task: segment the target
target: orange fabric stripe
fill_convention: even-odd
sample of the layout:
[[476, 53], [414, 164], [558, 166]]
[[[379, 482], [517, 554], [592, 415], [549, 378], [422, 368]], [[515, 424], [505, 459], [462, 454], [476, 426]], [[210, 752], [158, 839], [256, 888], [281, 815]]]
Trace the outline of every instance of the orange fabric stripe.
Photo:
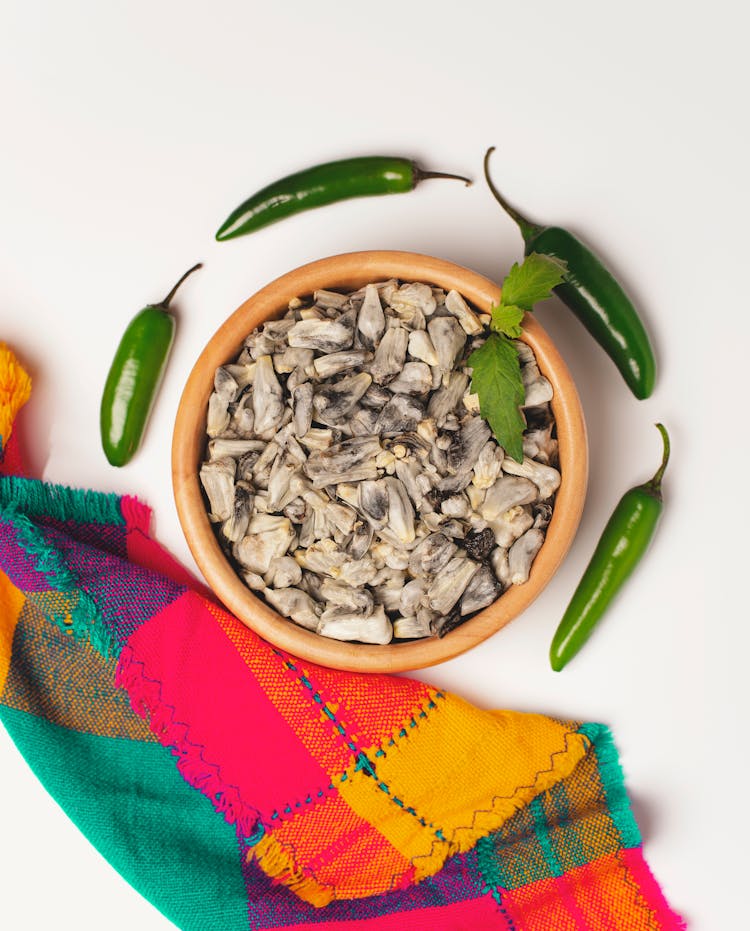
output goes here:
[[[325, 772], [332, 778], [341, 774], [351, 761], [353, 754], [343, 737], [324, 713], [322, 705], [316, 705], [310, 696], [310, 691], [300, 683], [300, 671], [295, 672], [285, 668], [282, 658], [271, 655], [257, 647], [256, 635], [247, 629], [242, 623], [222, 609], [207, 602], [208, 608], [235, 647], [248, 668], [249, 672], [276, 707], [283, 710], [284, 717], [298, 738]], [[317, 727], [318, 722], [325, 724], [325, 728]], [[338, 709], [331, 709], [335, 714]]]
[[[353, 811], [342, 797], [337, 794], [329, 797], [319, 804], [288, 821], [282, 821], [274, 829], [273, 838], [286, 848], [293, 850], [297, 861], [305, 864], [305, 869], [320, 885], [336, 888], [336, 898], [356, 897], [370, 892], [370, 885], [364, 890], [356, 881], [356, 876], [366, 876], [374, 870], [383, 878], [383, 892], [412, 872], [410, 864], [369, 822]], [[304, 830], [300, 830], [298, 818], [304, 818]]]
[[[430, 875], [440, 868], [447, 854], [470, 849], [478, 838], [499, 827], [522, 805], [569, 774], [586, 752], [587, 738], [542, 715], [496, 712], [490, 715], [451, 694], [405, 730], [406, 736], [396, 737], [394, 746], [384, 745], [385, 754], [375, 759], [380, 789], [374, 780], [359, 773], [338, 788], [356, 811], [379, 828], [406, 857], [414, 861], [420, 876]], [[420, 825], [419, 818], [427, 822], [427, 827]]]
[[621, 850], [571, 870], [559, 877], [541, 880], [516, 889], [502, 891], [502, 902], [512, 919], [528, 931], [578, 931], [582, 928], [592, 931], [610, 931], [614, 928], [662, 928], [655, 912], [646, 900], [636, 879], [629, 874]]
[[25, 596], [19, 589], [15, 587], [4, 572], [0, 571], [0, 695], [2, 694], [10, 667], [14, 634], [21, 611], [25, 603]]

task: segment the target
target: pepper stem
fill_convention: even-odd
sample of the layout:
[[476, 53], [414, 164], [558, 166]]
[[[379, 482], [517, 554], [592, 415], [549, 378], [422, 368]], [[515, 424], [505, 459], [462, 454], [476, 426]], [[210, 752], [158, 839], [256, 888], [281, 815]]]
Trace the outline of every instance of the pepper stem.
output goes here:
[[484, 158], [484, 172], [485, 178], [490, 190], [494, 197], [507, 214], [516, 222], [521, 232], [523, 239], [527, 243], [541, 231], [542, 227], [534, 224], [530, 221], [516, 209], [511, 206], [495, 186], [490, 176], [489, 169], [489, 158], [496, 148], [492, 146], [487, 151]]
[[661, 499], [661, 485], [663, 476], [670, 457], [670, 443], [669, 436], [663, 424], [657, 423], [655, 425], [662, 435], [663, 443], [663, 454], [662, 461], [657, 471], [649, 482], [646, 483], [644, 487], [652, 494]]
[[175, 294], [181, 285], [193, 272], [202, 267], [202, 263], [198, 263], [184, 273], [164, 299], [159, 304], [153, 305], [166, 311], [169, 307], [169, 305]]
[[465, 182], [466, 186], [472, 186], [472, 180], [464, 176], [456, 174], [430, 171], [423, 170], [418, 165], [413, 165], [413, 185], [415, 186], [423, 180], [436, 179], [447, 179], [460, 180]]

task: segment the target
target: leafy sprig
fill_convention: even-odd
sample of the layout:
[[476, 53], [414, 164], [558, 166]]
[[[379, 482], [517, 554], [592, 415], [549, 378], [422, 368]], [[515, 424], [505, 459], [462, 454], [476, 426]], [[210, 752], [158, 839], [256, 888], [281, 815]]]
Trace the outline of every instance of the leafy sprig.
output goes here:
[[521, 337], [523, 313], [533, 310], [533, 305], [549, 297], [553, 288], [562, 283], [567, 267], [565, 262], [556, 258], [531, 252], [522, 264], [514, 264], [503, 284], [500, 303], [491, 308], [491, 332], [484, 344], [470, 355], [467, 361], [472, 370], [472, 391], [478, 395], [481, 414], [488, 422], [498, 442], [509, 456], [520, 463], [523, 458], [523, 434], [526, 424], [521, 408], [525, 399], [525, 394], [518, 351], [512, 340]]

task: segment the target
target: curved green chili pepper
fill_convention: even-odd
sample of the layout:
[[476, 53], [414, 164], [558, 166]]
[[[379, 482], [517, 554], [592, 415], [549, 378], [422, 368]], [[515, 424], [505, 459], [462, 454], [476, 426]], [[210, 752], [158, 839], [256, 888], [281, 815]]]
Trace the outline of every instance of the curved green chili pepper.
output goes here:
[[663, 509], [661, 482], [669, 458], [670, 446], [668, 433], [662, 424], [656, 424], [663, 438], [663, 455], [661, 465], [650, 481], [629, 490], [620, 500], [605, 528], [590, 561], [553, 638], [550, 653], [550, 660], [553, 670], [559, 671], [575, 656], [585, 643], [613, 598], [633, 571], [650, 543]]
[[596, 255], [579, 240], [564, 228], [536, 225], [508, 204], [489, 177], [488, 161], [494, 147], [487, 151], [484, 162], [485, 177], [494, 197], [517, 224], [524, 239], [526, 256], [531, 252], [542, 253], [562, 259], [567, 263], [565, 281], [554, 289], [563, 302], [568, 306], [612, 359], [635, 396], [640, 400], [649, 397], [653, 391], [656, 371], [655, 359], [648, 335], [632, 302], [621, 286]]
[[100, 408], [100, 426], [102, 445], [108, 461], [115, 466], [122, 466], [129, 462], [140, 444], [164, 370], [174, 337], [175, 319], [169, 311], [169, 304], [183, 281], [202, 265], [198, 263], [185, 273], [160, 303], [146, 306], [131, 321], [121, 339], [106, 380]]
[[465, 181], [468, 186], [472, 181], [460, 175], [424, 171], [409, 159], [373, 156], [348, 159], [322, 164], [285, 177], [260, 190], [245, 201], [229, 215], [216, 234], [216, 240], [223, 241], [253, 232], [269, 224], [301, 211], [356, 197], [408, 192], [414, 189], [423, 180], [434, 178], [446, 178]]

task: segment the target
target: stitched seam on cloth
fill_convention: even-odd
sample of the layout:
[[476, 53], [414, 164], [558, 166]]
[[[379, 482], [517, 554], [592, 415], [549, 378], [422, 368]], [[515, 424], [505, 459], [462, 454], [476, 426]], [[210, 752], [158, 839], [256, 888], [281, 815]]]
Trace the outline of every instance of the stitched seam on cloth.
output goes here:
[[[312, 699], [320, 708], [345, 741], [347, 746], [354, 756], [355, 771], [363, 771], [375, 781], [378, 789], [385, 794], [396, 806], [417, 819], [421, 826], [435, 829], [434, 825], [419, 815], [413, 806], [409, 806], [399, 797], [395, 796], [388, 785], [378, 778], [375, 764], [357, 745], [347, 728], [330, 708], [320, 692], [309, 678], [286, 656], [279, 651], [273, 650], [286, 668], [298, 674], [296, 679], [309, 694]], [[426, 717], [423, 703], [419, 711], [412, 714], [406, 723], [411, 727], [418, 726], [415, 717]], [[348, 767], [337, 778], [341, 781], [348, 780]], [[440, 842], [445, 840], [440, 829], [433, 831]], [[398, 733], [398, 737], [408, 737], [408, 732], [402, 727]], [[428, 708], [438, 707], [431, 698], [427, 704]], [[281, 813], [276, 809], [271, 818], [281, 817]], [[392, 735], [388, 745], [393, 746], [397, 743]], [[435, 692], [436, 697], [444, 698], [444, 692]], [[335, 784], [331, 782], [328, 789], [335, 789]], [[282, 810], [287, 813], [288, 805]]]
[[[340, 721], [320, 692], [293, 662], [290, 658], [278, 650], [272, 649], [273, 654], [277, 656], [286, 670], [295, 673], [295, 681], [299, 683], [329, 720], [345, 743], [355, 760], [361, 752], [345, 726]], [[284, 815], [296, 815], [301, 807], [309, 810], [317, 806], [327, 797], [326, 791], [335, 791], [336, 785], [331, 780], [326, 789], [318, 789], [314, 795], [308, 794], [303, 803], [300, 799], [289, 801], [283, 806], [275, 808], [270, 817], [271, 821], [285, 820]], [[346, 769], [342, 774], [338, 778], [346, 780]]]
[[115, 677], [115, 685], [126, 690], [130, 697], [133, 711], [148, 722], [150, 728], [162, 745], [168, 748], [177, 759], [177, 768], [187, 783], [197, 789], [210, 800], [214, 808], [229, 823], [235, 825], [244, 843], [258, 843], [263, 836], [259, 811], [242, 800], [239, 788], [223, 779], [218, 765], [206, 760], [203, 755], [204, 747], [188, 738], [189, 725], [176, 719], [176, 709], [162, 699], [162, 682], [146, 676], [144, 664], [135, 658], [132, 649], [126, 645], [119, 659]]
[[[493, 796], [490, 808], [486, 809], [478, 809], [473, 812], [470, 824], [456, 827], [452, 832], [448, 844], [448, 852], [443, 860], [461, 849], [455, 842], [455, 835], [462, 830], [474, 830], [478, 816], [496, 814], [495, 809], [496, 802], [512, 799], [516, 794], [524, 789], [533, 789], [541, 775], [546, 775], [554, 770], [554, 757], [568, 752], [568, 738], [580, 732], [577, 731], [567, 731], [564, 736], [565, 746], [561, 749], [552, 752], [549, 757], [550, 765], [547, 769], [537, 771], [531, 783], [517, 786], [509, 795]], [[428, 853], [411, 858], [410, 863], [416, 867], [417, 860], [430, 859], [435, 855], [437, 844], [434, 840]], [[590, 743], [590, 739], [584, 734], [585, 739]]]
[[[297, 799], [274, 809], [269, 816], [269, 822], [288, 822], [303, 812], [313, 811], [335, 792], [336, 788], [333, 782], [329, 782], [325, 787], [313, 790], [303, 799]], [[269, 827], [275, 827], [272, 823]]]
[[326, 716], [345, 742], [351, 753], [355, 755], [360, 752], [358, 747], [348, 729], [329, 706], [327, 701], [323, 697], [320, 691], [306, 675], [294, 663], [290, 658], [274, 648], [272, 651], [281, 661], [284, 668], [296, 674], [295, 679], [314, 702]]
[[499, 884], [495, 868], [494, 846], [489, 837], [483, 837], [478, 840], [475, 848], [479, 872], [484, 884], [483, 892], [490, 893], [507, 925], [508, 931], [517, 931], [514, 921], [503, 904], [503, 894], [506, 890]]
[[[566, 732], [566, 748], [568, 735], [579, 733], [588, 739], [591, 749], [595, 754], [605, 793], [613, 788], [622, 788], [623, 773], [617, 757], [613, 738], [610, 730], [605, 725], [586, 723], [580, 726], [576, 732]], [[477, 859], [482, 877], [487, 887], [492, 893], [507, 920], [513, 921], [501, 905], [503, 887], [499, 885], [494, 868], [494, 847], [488, 836], [480, 839], [476, 843]], [[651, 908], [640, 886], [632, 877], [627, 864], [623, 862], [624, 852], [627, 848], [623, 847], [615, 852], [614, 860], [623, 876], [623, 882], [634, 891], [636, 904], [648, 914], [648, 928], [658, 931], [660, 927], [655, 910]], [[613, 818], [613, 822], [617, 828], [617, 821]], [[585, 865], [596, 861], [597, 857]], [[618, 830], [621, 841], [624, 839]], [[604, 750], [603, 758], [600, 754]], [[496, 890], [500, 898], [495, 895]]]
[[73, 520], [83, 523], [108, 524], [124, 525], [125, 521], [121, 512], [119, 496], [113, 493], [106, 493], [43, 482], [39, 480], [13, 476], [0, 476], [0, 505], [10, 505], [30, 515], [47, 517], [62, 522]]
[[[474, 830], [478, 816], [484, 814], [494, 814], [496, 802], [511, 799], [521, 791], [525, 789], [533, 789], [540, 777], [554, 771], [554, 758], [569, 751], [568, 742], [570, 737], [581, 732], [577, 731], [566, 731], [564, 735], [564, 747], [551, 753], [548, 761], [550, 765], [545, 769], [537, 770], [531, 782], [517, 786], [509, 795], [493, 796], [489, 809], [478, 809], [473, 812], [471, 824], [456, 827], [452, 832], [451, 839], [451, 844], [459, 830]], [[584, 734], [585, 739], [590, 743], [590, 739]]]
[[657, 920], [657, 916], [655, 911], [650, 905], [645, 897], [639, 884], [632, 878], [629, 870], [627, 864], [623, 862], [624, 848], [619, 850], [615, 854], [615, 859], [619, 868], [623, 874], [623, 882], [634, 891], [636, 904], [648, 913], [648, 928], [658, 931], [660, 926]]
[[491, 895], [496, 904], [501, 915], [505, 921], [509, 931], [517, 931], [517, 927], [513, 919], [507, 910], [503, 902], [502, 890], [498, 887], [493, 887], [485, 886], [482, 891]]
[[[436, 828], [434, 823], [428, 820], [418, 812], [413, 805], [408, 805], [406, 801], [395, 795], [391, 787], [378, 778], [376, 764], [363, 752], [359, 756], [354, 770], [362, 769], [376, 781], [377, 788], [388, 796], [389, 800], [406, 813], [415, 818], [422, 827], [432, 829], [438, 842], [442, 843], [446, 841], [442, 828]], [[407, 719], [406, 723], [410, 729], [418, 727], [417, 718], [426, 719], [428, 710], [438, 708], [434, 698], [445, 699], [445, 694], [439, 691], [434, 691], [434, 697], [421, 704], [418, 709]], [[402, 742], [400, 738], [407, 739], [410, 732], [404, 726], [391, 735], [386, 746], [391, 747], [398, 745]], [[381, 744], [374, 756], [386, 757], [387, 753]]]
[[375, 753], [376, 756], [386, 757], [388, 753], [385, 747], [389, 748], [399, 746], [404, 740], [408, 738], [411, 730], [419, 726], [419, 722], [415, 718], [424, 719], [428, 717], [427, 711], [435, 709], [439, 706], [434, 699], [445, 700], [446, 696], [442, 691], [436, 690], [432, 690], [432, 697], [425, 703], [424, 701], [417, 706], [417, 710], [406, 719], [405, 724], [409, 726], [409, 731], [403, 726], [392, 731], [387, 743], [383, 742]]
[[94, 598], [84, 589], [57, 549], [46, 541], [36, 526], [27, 515], [18, 512], [16, 505], [10, 503], [0, 513], [0, 518], [11, 524], [16, 531], [17, 542], [28, 556], [33, 558], [35, 569], [52, 581], [63, 593], [76, 592], [77, 602], [70, 613], [70, 623], [66, 623], [66, 615], [44, 611], [44, 615], [63, 631], [70, 633], [79, 641], [86, 641], [106, 659], [115, 655], [115, 643], [112, 634], [106, 627], [102, 613]]
[[[649, 928], [653, 931], [663, 931], [664, 926], [656, 908], [651, 908], [646, 897], [643, 884], [634, 879], [630, 869], [627, 864], [621, 861], [625, 856], [628, 849], [638, 849], [641, 856], [641, 861], [648, 878], [646, 884], [653, 887], [655, 895], [663, 897], [661, 890], [642, 854], [642, 848], [623, 848], [616, 852], [615, 857], [619, 867], [624, 873], [626, 883], [637, 892], [637, 904], [641, 904], [643, 909], [649, 913]], [[664, 911], [675, 929], [686, 931], [687, 925], [683, 918], [674, 911], [664, 899], [663, 901]]]

